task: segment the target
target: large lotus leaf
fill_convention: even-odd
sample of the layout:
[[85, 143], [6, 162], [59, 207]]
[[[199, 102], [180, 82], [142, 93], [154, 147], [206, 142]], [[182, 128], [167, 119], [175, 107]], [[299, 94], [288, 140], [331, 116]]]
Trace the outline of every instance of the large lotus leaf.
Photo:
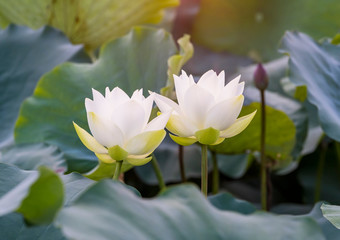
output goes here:
[[57, 147], [39, 143], [37, 144], [31, 144], [17, 145], [4, 149], [1, 153], [0, 158], [0, 162], [15, 165], [24, 170], [37, 170], [41, 166], [46, 166], [55, 171], [61, 173], [65, 172], [67, 166], [62, 154], [58, 151]]
[[[332, 240], [333, 239], [340, 239], [340, 231], [333, 226], [327, 219], [327, 216], [322, 214], [324, 214], [328, 211], [324, 211], [325, 204], [323, 204], [320, 202], [318, 203], [316, 203], [314, 207], [310, 213], [306, 216], [309, 216], [316, 220], [320, 227], [321, 227], [326, 239]], [[326, 205], [329, 206], [331, 205]], [[320, 208], [321, 206], [321, 210]]]
[[[27, 172], [6, 164], [0, 164], [1, 180], [0, 216], [16, 211], [22, 214], [28, 222], [36, 224], [42, 224], [51, 222], [62, 205], [64, 196], [64, 191], [62, 182], [59, 176], [54, 172], [45, 167], [40, 167], [38, 171]], [[16, 183], [12, 183], [13, 179]]]
[[[294, 159], [298, 159], [303, 149], [306, 137], [308, 130], [308, 115], [307, 111], [303, 105], [299, 102], [290, 98], [285, 95], [270, 91], [265, 92], [266, 105], [270, 106], [285, 113], [293, 122], [295, 126], [296, 131], [295, 138], [295, 144], [294, 148], [291, 153]], [[258, 89], [251, 87], [247, 87], [244, 93], [245, 97], [246, 97], [246, 101], [255, 102], [260, 102], [260, 94]]]
[[70, 59], [82, 50], [80, 46], [75, 46], [71, 44], [63, 34], [53, 28], [47, 27], [36, 30], [32, 30], [28, 28], [11, 25], [5, 30], [0, 31], [0, 115], [0, 147], [9, 146], [13, 141], [13, 133], [15, 121], [18, 115], [20, 106], [23, 100], [32, 94], [35, 87], [40, 77], [45, 73], [49, 71], [57, 65]]
[[197, 188], [191, 185], [184, 185], [170, 188], [153, 200], [144, 200], [137, 196], [130, 190], [118, 183], [110, 180], [105, 180], [96, 184], [81, 196], [69, 207], [63, 209], [58, 216], [57, 225], [61, 227], [62, 231], [68, 238], [85, 240], [90, 239], [195, 239], [258, 239], [264, 240], [273, 239], [325, 239], [316, 223], [309, 217], [279, 216], [266, 213], [256, 213], [249, 215], [243, 215], [238, 213], [220, 210], [211, 205], [201, 194]]
[[[22, 215], [18, 213], [11, 213], [4, 216], [0, 217], [0, 239], [12, 239], [29, 240], [33, 239], [42, 240], [48, 239], [57, 240], [62, 240], [66, 239], [58, 228], [54, 227], [53, 224], [40, 226], [27, 226]], [[65, 198], [64, 205], [68, 205], [73, 202], [76, 198], [92, 184], [94, 183], [93, 181], [80, 175], [75, 173], [61, 176], [64, 185], [65, 193]], [[1, 196], [17, 185], [25, 180], [27, 181], [27, 176], [36, 173], [36, 171], [29, 172], [21, 170], [13, 166], [1, 165], [1, 173], [3, 178], [1, 178], [0, 196]]]
[[220, 193], [216, 195], [210, 196], [208, 198], [209, 201], [212, 205], [221, 210], [232, 211], [244, 214], [250, 214], [255, 212], [256, 210], [255, 206], [254, 206], [250, 203], [246, 201], [238, 199], [233, 196], [229, 193], [224, 192], [226, 193]]
[[85, 98], [92, 98], [91, 87], [103, 93], [106, 86], [112, 89], [117, 85], [131, 95], [135, 89], [142, 88], [157, 91], [166, 83], [167, 59], [176, 52], [176, 47], [170, 35], [163, 30], [137, 27], [127, 35], [102, 47], [99, 59], [93, 64], [80, 64], [66, 63], [59, 66], [44, 76], [39, 82], [33, 96], [27, 99], [22, 106], [15, 130], [15, 140], [19, 143], [45, 142], [58, 146], [68, 161], [68, 171], [86, 172], [93, 168], [97, 162], [94, 154], [88, 150], [80, 141], [72, 125], [72, 120], [88, 131], [84, 102]]
[[323, 203], [325, 204], [322, 204], [321, 209], [324, 217], [330, 221], [337, 229], [340, 229], [340, 206], [333, 205], [327, 204]]
[[[271, 212], [282, 214], [290, 214], [302, 216], [308, 216], [314, 219], [321, 228], [322, 231], [325, 238], [329, 240], [340, 239], [340, 231], [335, 227], [323, 216], [323, 212], [321, 211], [320, 206], [321, 208], [326, 205], [321, 202], [317, 202], [314, 206], [310, 205], [306, 205], [289, 203], [285, 203], [277, 205], [272, 208], [271, 207]], [[237, 201], [237, 199], [234, 200]]]
[[329, 40], [325, 40], [321, 43], [318, 43], [308, 36], [302, 33], [296, 32], [287, 32], [283, 38], [281, 46], [281, 51], [289, 55], [290, 80], [297, 85], [307, 85], [308, 96], [307, 100], [317, 108], [317, 114], [321, 125], [326, 134], [335, 140], [340, 141], [340, 101], [338, 95], [340, 88], [340, 45], [333, 45]]
[[[276, 162], [278, 168], [281, 164], [280, 161], [284, 163], [291, 158], [290, 155], [295, 143], [295, 125], [285, 113], [268, 106], [266, 106], [266, 155], [277, 161]], [[226, 139], [223, 143], [215, 146], [211, 146], [210, 149], [219, 153], [229, 154], [244, 153], [248, 150], [259, 151], [260, 149], [261, 108], [259, 103], [254, 103], [243, 107], [240, 116], [246, 115], [256, 110], [258, 110], [253, 120], [245, 130], [239, 134], [231, 138]]]
[[[197, 42], [216, 50], [227, 50], [239, 54], [246, 54], [255, 58], [265, 60], [271, 59], [278, 56], [276, 49], [281, 37], [287, 29], [295, 29], [306, 32], [316, 38], [333, 35], [340, 27], [340, 21], [339, 17], [340, 7], [338, 0], [331, 0], [326, 3], [322, 3], [317, 0], [290, 0], [286, 1], [274, 0], [253, 1], [213, 0], [202, 0], [200, 10], [194, 24], [193, 39]], [[300, 13], [303, 8], [303, 14]]]
[[63, 236], [62, 232], [57, 228], [52, 225], [34, 226], [27, 226], [21, 214], [16, 213], [12, 213], [7, 215], [0, 218], [0, 229], [1, 227], [0, 235], [0, 239], [9, 240], [9, 239], [28, 240], [47, 240], [45, 239], [54, 240], [67, 240], [67, 238]]
[[223, 173], [225, 175], [232, 178], [239, 178], [243, 176], [246, 172], [248, 168], [251, 164], [254, 157], [250, 154], [241, 154], [231, 155], [217, 154], [218, 167], [219, 171]]
[[74, 44], [84, 43], [88, 49], [94, 49], [106, 42], [126, 34], [133, 26], [148, 23], [158, 23], [162, 18], [162, 9], [175, 6], [180, 2], [177, 0], [136, 0], [132, 1], [128, 0], [76, 0], [72, 1], [66, 0], [61, 0], [57, 1], [51, 0], [0, 0], [0, 25], [4, 27], [10, 22], [28, 26], [34, 28], [38, 28], [44, 25], [48, 25], [60, 29]]

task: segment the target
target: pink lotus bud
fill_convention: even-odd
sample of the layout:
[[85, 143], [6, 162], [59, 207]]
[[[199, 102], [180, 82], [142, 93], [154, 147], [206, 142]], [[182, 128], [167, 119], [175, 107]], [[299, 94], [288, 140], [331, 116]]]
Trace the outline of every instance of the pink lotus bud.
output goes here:
[[255, 86], [260, 90], [265, 90], [267, 88], [268, 84], [268, 77], [266, 72], [261, 63], [259, 63], [254, 73], [254, 78]]

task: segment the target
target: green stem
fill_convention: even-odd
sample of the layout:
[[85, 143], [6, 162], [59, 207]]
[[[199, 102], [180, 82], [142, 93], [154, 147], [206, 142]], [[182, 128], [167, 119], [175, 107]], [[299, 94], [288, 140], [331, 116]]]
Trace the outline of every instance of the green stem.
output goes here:
[[207, 145], [203, 144], [201, 145], [202, 153], [201, 151], [202, 156], [201, 165], [201, 191], [205, 197], [207, 197], [208, 189], [207, 190], [208, 182], [208, 167], [207, 150]]
[[219, 172], [218, 167], [217, 156], [216, 152], [210, 152], [212, 153], [213, 169], [213, 177], [212, 188], [212, 192], [213, 194], [217, 194], [219, 191]]
[[123, 161], [116, 161], [116, 167], [115, 172], [113, 178], [114, 180], [118, 180], [121, 170]]
[[265, 99], [264, 90], [260, 90], [261, 94], [261, 138], [260, 142], [261, 150], [261, 205], [263, 210], [268, 210], [267, 205], [267, 166], [265, 152], [265, 144], [266, 124], [266, 118], [265, 103]]
[[187, 181], [186, 178], [185, 169], [184, 162], [183, 147], [182, 145], [178, 145], [178, 155], [180, 170], [181, 178], [182, 182], [186, 182]]
[[326, 141], [322, 141], [321, 145], [321, 149], [319, 161], [317, 171], [316, 181], [315, 188], [315, 192], [314, 201], [315, 203], [319, 201], [320, 199], [321, 190], [322, 178], [324, 170], [324, 166], [325, 162], [327, 149], [328, 147]]
[[335, 141], [335, 146], [337, 155], [338, 169], [338, 175], [340, 178], [340, 143], [337, 141]]
[[159, 165], [156, 158], [154, 154], [152, 154], [152, 158], [151, 162], [155, 173], [158, 181], [159, 185], [161, 191], [165, 189], [166, 187]]

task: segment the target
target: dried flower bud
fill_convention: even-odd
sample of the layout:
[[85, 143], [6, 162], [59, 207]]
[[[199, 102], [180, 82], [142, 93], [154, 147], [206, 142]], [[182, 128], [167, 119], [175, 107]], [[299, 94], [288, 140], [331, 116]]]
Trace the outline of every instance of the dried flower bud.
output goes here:
[[260, 90], [265, 90], [267, 88], [268, 84], [268, 77], [266, 72], [261, 63], [259, 63], [254, 73], [254, 78], [255, 86]]

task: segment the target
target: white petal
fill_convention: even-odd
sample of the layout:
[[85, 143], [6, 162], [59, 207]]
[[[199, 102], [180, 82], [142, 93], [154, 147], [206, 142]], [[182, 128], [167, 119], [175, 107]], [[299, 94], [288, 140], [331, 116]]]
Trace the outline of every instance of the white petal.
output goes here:
[[244, 99], [243, 95], [239, 95], [238, 97], [234, 97], [223, 101], [219, 103], [214, 106], [209, 110], [205, 124], [204, 128], [212, 127], [216, 129], [221, 131], [224, 130], [234, 123], [238, 116], [242, 108], [243, 103]]
[[105, 98], [109, 97], [111, 93], [110, 89], [108, 88], [110, 87], [106, 87], [105, 90]]
[[144, 155], [153, 152], [159, 145], [163, 140], [166, 134], [166, 131], [162, 129], [163, 130], [144, 132], [134, 137], [127, 142], [124, 148], [129, 154], [130, 155]]
[[92, 88], [93, 100], [94, 101], [104, 101], [105, 98], [104, 97], [100, 92]]
[[96, 116], [100, 118], [103, 123], [107, 125], [110, 123], [110, 118], [112, 110], [110, 107], [110, 105], [105, 99], [100, 101], [93, 101], [87, 98], [85, 100], [85, 106], [87, 113], [93, 112]]
[[236, 95], [237, 96], [243, 94], [245, 84], [246, 83], [243, 82], [239, 83], [237, 88]]
[[242, 76], [238, 76], [231, 81], [223, 88], [221, 93], [219, 99], [222, 100], [237, 96], [238, 91], [239, 87], [238, 88], [240, 77]]
[[96, 110], [96, 104], [93, 102], [94, 101], [88, 98], [86, 98], [85, 101], [85, 107], [87, 112], [95, 112]]
[[117, 106], [125, 102], [130, 100], [129, 96], [121, 89], [119, 87], [115, 87], [111, 92], [110, 96], [107, 98], [110, 103], [113, 107]]
[[214, 70], [209, 70], [209, 71], [203, 74], [199, 80], [197, 84], [199, 86], [210, 92], [213, 95], [217, 93], [219, 88], [218, 87], [218, 78], [216, 72], [212, 71]]
[[172, 111], [176, 111], [178, 113], [182, 112], [181, 111], [178, 104], [173, 101], [170, 99], [161, 95], [157, 94], [155, 94], [155, 99], [156, 104], [162, 113], [164, 113], [174, 110]]
[[186, 73], [182, 70], [182, 73], [180, 77], [179, 77], [175, 75], [172, 77], [174, 77], [174, 81], [177, 99], [179, 103], [180, 105], [184, 100], [185, 93], [190, 86], [195, 83], [194, 82], [193, 79], [189, 78]]
[[122, 132], [124, 136], [125, 141], [127, 141], [141, 132], [143, 127], [144, 121], [145, 116], [144, 107], [136, 101], [134, 100], [129, 100], [116, 108], [115, 111], [112, 116], [112, 121], [119, 127]]
[[113, 146], [118, 145], [122, 146], [123, 142], [123, 137], [122, 133], [118, 127], [113, 123], [110, 123], [110, 125], [101, 120], [99, 116], [97, 116], [94, 112], [90, 112], [87, 114], [89, 127], [94, 138], [101, 144], [109, 148]]
[[203, 129], [204, 127], [205, 120], [207, 115], [207, 112], [213, 104], [214, 102], [214, 96], [207, 91], [203, 88], [198, 86], [199, 85], [192, 85], [188, 90], [186, 93], [184, 103], [180, 106], [183, 113], [187, 118], [191, 120], [191, 122], [195, 124], [195, 126], [199, 129]]
[[240, 133], [248, 126], [255, 115], [256, 111], [255, 111], [252, 113], [237, 119], [230, 127], [225, 130], [221, 132], [220, 137], [227, 138], [233, 137], [234, 136]]
[[223, 88], [225, 85], [225, 72], [223, 71], [222, 70], [218, 76], [218, 87], [219, 89], [223, 89]]
[[108, 150], [103, 146], [92, 136], [85, 130], [77, 125], [77, 124], [73, 122], [73, 124], [77, 133], [77, 134], [84, 145], [90, 150], [96, 153], [99, 153], [104, 154], [108, 152]]
[[174, 134], [181, 137], [189, 137], [194, 136], [194, 134], [198, 129], [191, 123], [189, 119], [188, 119], [184, 116], [179, 115], [174, 113], [172, 113], [166, 126], [167, 129]]
[[85, 107], [87, 112], [92, 112], [97, 113], [95, 114], [101, 118], [101, 119], [106, 120], [109, 114], [107, 110], [109, 106], [109, 104], [107, 100], [99, 92], [94, 89], [92, 89], [93, 95], [93, 99], [95, 100], [92, 100], [88, 98], [85, 99]]
[[[145, 116], [143, 125], [143, 129], [146, 126], [149, 120], [151, 114], [153, 103], [155, 96], [155, 94], [153, 93], [148, 96], [148, 97], [143, 100], [142, 104], [144, 108]], [[143, 97], [144, 99], [144, 96]]]
[[165, 128], [165, 126], [167, 123], [171, 114], [171, 112], [167, 112], [169, 113], [163, 113], [158, 116], [151, 121], [151, 122], [147, 124], [146, 129], [145, 127], [144, 132], [149, 131], [153, 131], [163, 129]]
[[131, 99], [139, 101], [142, 101], [146, 98], [143, 96], [143, 89], [138, 89], [140, 90], [135, 90], [133, 94], [132, 95]]

